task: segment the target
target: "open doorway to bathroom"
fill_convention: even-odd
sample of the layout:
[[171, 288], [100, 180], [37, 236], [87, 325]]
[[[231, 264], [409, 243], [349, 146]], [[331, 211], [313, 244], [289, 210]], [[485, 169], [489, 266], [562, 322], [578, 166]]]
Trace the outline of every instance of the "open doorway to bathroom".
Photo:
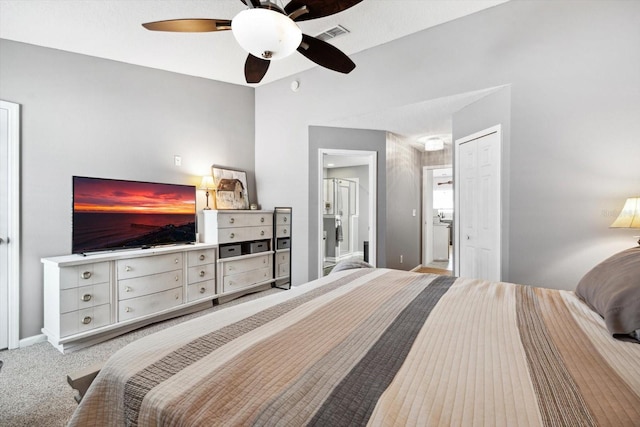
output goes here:
[[424, 167], [423, 172], [424, 225], [423, 230], [423, 256], [422, 265], [427, 268], [452, 272], [454, 267], [453, 232], [454, 204], [453, 179], [453, 170], [450, 165], [434, 167]]
[[375, 177], [376, 153], [347, 150], [321, 150], [322, 175], [319, 195], [321, 199], [319, 216], [320, 220], [319, 226], [321, 247], [319, 252], [321, 259], [321, 275], [327, 275], [338, 262], [345, 260], [356, 260], [365, 261], [375, 265]]

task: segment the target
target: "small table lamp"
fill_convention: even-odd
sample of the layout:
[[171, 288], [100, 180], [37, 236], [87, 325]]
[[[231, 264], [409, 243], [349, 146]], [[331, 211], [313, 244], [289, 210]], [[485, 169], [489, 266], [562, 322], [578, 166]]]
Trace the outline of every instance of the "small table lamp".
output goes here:
[[215, 190], [213, 178], [213, 177], [209, 175], [207, 176], [203, 176], [202, 179], [201, 183], [199, 188], [206, 191], [206, 206], [203, 210], [208, 210], [212, 209], [209, 206], [208, 202], [209, 194], [209, 190]]
[[[610, 228], [636, 228], [640, 229], [640, 196], [627, 199], [623, 208], [616, 220], [610, 225]], [[640, 245], [640, 238], [637, 243]]]

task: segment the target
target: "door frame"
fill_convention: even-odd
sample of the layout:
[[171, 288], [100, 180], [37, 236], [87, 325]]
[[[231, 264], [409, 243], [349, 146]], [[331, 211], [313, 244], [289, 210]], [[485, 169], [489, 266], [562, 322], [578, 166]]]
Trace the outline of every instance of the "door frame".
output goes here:
[[8, 241], [7, 249], [8, 253], [6, 301], [7, 307], [0, 306], [0, 311], [6, 310], [8, 322], [7, 327], [7, 344], [9, 349], [19, 348], [19, 336], [20, 300], [19, 296], [20, 288], [20, 105], [15, 103], [0, 100], [0, 109], [7, 111], [7, 131], [8, 155], [6, 161], [8, 180], [6, 189], [9, 202], [7, 208], [8, 233], [6, 237]]
[[317, 178], [318, 200], [317, 222], [318, 228], [318, 259], [316, 260], [318, 267], [318, 278], [323, 277], [323, 263], [321, 259], [324, 253], [323, 228], [323, 217], [322, 206], [324, 206], [323, 191], [324, 166], [323, 161], [324, 155], [351, 157], [355, 156], [368, 158], [369, 196], [368, 200], [369, 214], [369, 231], [368, 235], [369, 241], [369, 263], [376, 267], [377, 251], [376, 238], [377, 230], [377, 151], [372, 151], [318, 148], [318, 174]]
[[[500, 154], [498, 163], [497, 180], [496, 180], [498, 187], [497, 193], [498, 213], [498, 224], [502, 224], [502, 208], [503, 204], [502, 197], [502, 187], [503, 149], [502, 126], [503, 125], [499, 124], [488, 128], [464, 137], [455, 140], [454, 145], [453, 170], [454, 176], [454, 276], [460, 276], [460, 266], [462, 263], [461, 255], [460, 211], [460, 193], [458, 186], [460, 181], [459, 152], [461, 145], [494, 133], [498, 136], [498, 151]], [[499, 280], [502, 280], [502, 227], [499, 225], [496, 230], [498, 244], [496, 249], [497, 253], [497, 271], [499, 276]]]

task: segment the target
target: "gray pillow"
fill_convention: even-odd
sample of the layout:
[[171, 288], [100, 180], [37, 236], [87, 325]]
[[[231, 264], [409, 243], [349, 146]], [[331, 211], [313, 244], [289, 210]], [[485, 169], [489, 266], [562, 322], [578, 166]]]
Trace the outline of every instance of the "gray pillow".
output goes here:
[[621, 252], [607, 259], [596, 266], [583, 277], [577, 286], [576, 293], [585, 303], [604, 318], [606, 326], [615, 338], [626, 340], [638, 341], [637, 331], [640, 327], [640, 247], [635, 247]]
[[330, 274], [335, 272], [352, 269], [361, 268], [373, 268], [373, 266], [368, 263], [363, 261], [351, 260], [345, 260], [337, 263], [335, 267], [332, 269]]

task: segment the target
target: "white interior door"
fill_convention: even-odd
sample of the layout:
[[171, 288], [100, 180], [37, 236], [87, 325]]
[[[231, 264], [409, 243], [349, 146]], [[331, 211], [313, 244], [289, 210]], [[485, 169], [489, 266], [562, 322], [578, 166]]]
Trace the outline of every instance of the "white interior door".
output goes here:
[[19, 238], [19, 105], [0, 100], [0, 349], [9, 348], [15, 348], [19, 346]]
[[500, 189], [501, 151], [501, 141], [500, 126], [456, 141], [456, 197], [456, 234], [458, 258], [456, 275], [496, 281], [501, 280], [501, 193]]

